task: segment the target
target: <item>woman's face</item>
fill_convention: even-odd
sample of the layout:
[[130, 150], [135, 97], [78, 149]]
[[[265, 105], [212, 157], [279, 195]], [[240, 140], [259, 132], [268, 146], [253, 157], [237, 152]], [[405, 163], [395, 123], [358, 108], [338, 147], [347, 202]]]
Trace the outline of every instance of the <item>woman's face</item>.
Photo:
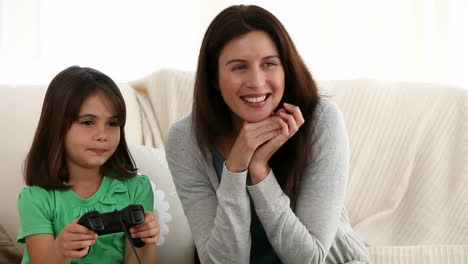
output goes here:
[[240, 127], [243, 121], [252, 122], [259, 122], [269, 117], [278, 105], [283, 95], [284, 91], [285, 76], [283, 68], [276, 45], [266, 32], [255, 30], [229, 41], [222, 49], [218, 61], [218, 83], [220, 91], [225, 102], [233, 113], [233, 119], [236, 127]]

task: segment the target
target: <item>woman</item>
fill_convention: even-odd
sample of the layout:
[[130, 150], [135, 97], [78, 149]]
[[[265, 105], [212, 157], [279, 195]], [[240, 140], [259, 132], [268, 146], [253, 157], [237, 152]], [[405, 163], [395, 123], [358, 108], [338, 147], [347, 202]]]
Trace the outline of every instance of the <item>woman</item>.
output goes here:
[[318, 95], [316, 85], [284, 27], [273, 15], [260, 7], [240, 5], [226, 8], [213, 20], [206, 32], [200, 51], [196, 78], [192, 113], [178, 121], [171, 127], [166, 144], [166, 155], [173, 178], [191, 228], [201, 263], [369, 263], [369, 258], [363, 243], [351, 229], [344, 204], [349, 155], [347, 132], [342, 115], [335, 104]]

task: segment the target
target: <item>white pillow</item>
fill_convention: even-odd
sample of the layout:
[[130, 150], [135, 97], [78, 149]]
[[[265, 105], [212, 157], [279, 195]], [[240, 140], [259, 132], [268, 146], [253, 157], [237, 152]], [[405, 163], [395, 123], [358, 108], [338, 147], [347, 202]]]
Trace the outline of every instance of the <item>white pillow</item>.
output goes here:
[[158, 263], [194, 263], [194, 252], [195, 248], [191, 233], [181, 204], [176, 192], [166, 160], [164, 151], [162, 150], [140, 145], [129, 145], [130, 151], [135, 161], [139, 173], [148, 176], [151, 182], [154, 194], [154, 212], [158, 217], [161, 229], [160, 239], [157, 245], [158, 247], [157, 257]]

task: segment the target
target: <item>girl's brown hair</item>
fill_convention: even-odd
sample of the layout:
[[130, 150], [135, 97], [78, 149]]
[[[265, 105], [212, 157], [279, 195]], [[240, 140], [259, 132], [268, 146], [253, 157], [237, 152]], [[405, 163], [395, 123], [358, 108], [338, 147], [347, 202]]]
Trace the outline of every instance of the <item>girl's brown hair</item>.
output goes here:
[[102, 92], [108, 97], [115, 107], [120, 127], [120, 142], [115, 152], [106, 162], [103, 168], [112, 170], [119, 175], [122, 179], [134, 176], [137, 172], [133, 158], [128, 150], [125, 138], [124, 128], [126, 119], [126, 109], [124, 100], [118, 87], [113, 80], [106, 75], [94, 69], [76, 66], [72, 66], [62, 71], [53, 79], [48, 87], [44, 100], [41, 114], [32, 145], [25, 162], [24, 177], [27, 185], [37, 185], [47, 190], [56, 189], [67, 189], [71, 187], [64, 183], [69, 180], [69, 176], [66, 163], [65, 137], [71, 126], [78, 118], [81, 106], [85, 99], [97, 92]]
[[194, 91], [194, 100], [192, 114], [194, 129], [197, 141], [205, 154], [216, 147], [214, 140], [230, 133], [234, 129], [230, 110], [224, 101], [218, 89], [218, 60], [222, 49], [230, 40], [255, 30], [260, 30], [266, 32], [274, 42], [277, 48], [285, 74], [285, 89], [283, 99], [278, 107], [284, 102], [299, 106], [306, 121], [296, 134], [285, 143], [270, 159], [269, 164], [273, 171], [284, 192], [291, 198], [293, 205], [297, 198], [303, 174], [310, 156], [312, 123], [310, 119], [319, 99], [317, 88], [314, 80], [298, 53], [287, 31], [277, 18], [263, 8], [253, 5], [248, 6], [240, 5], [227, 8], [216, 16], [206, 31], [199, 54]]

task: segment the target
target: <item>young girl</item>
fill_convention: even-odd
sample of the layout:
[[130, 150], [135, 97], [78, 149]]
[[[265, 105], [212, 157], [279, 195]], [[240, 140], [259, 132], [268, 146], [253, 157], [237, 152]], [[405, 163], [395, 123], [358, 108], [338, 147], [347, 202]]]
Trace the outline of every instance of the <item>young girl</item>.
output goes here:
[[134, 262], [136, 258], [123, 233], [110, 234], [98, 237], [96, 233], [77, 223], [80, 217], [88, 211], [96, 210], [103, 213], [122, 209], [130, 204], [142, 204], [145, 210], [145, 219], [143, 223], [130, 229], [131, 236], [142, 239], [147, 245], [136, 250], [144, 263], [155, 263], [156, 248], [155, 244], [159, 237], [159, 226], [156, 216], [152, 213], [153, 205], [153, 195], [148, 176], [137, 175], [134, 162], [128, 150], [124, 134], [126, 112], [124, 100], [117, 86], [108, 76], [94, 69], [73, 66], [59, 73], [49, 85], [44, 101], [41, 115], [35, 136], [25, 164], [25, 181], [28, 186], [23, 188], [19, 196], [18, 203], [21, 225], [17, 240], [26, 245], [22, 263], [113, 263]]
[[348, 137], [342, 114], [335, 103], [318, 95], [316, 85], [283, 25], [271, 13], [257, 6], [232, 6], [222, 11], [211, 23], [205, 34], [200, 51], [196, 78], [192, 113], [174, 124], [169, 131], [166, 146], [166, 155], [175, 184], [189, 222], [201, 263], [369, 263], [369, 257], [363, 242], [351, 228], [344, 205], [349, 155]]

